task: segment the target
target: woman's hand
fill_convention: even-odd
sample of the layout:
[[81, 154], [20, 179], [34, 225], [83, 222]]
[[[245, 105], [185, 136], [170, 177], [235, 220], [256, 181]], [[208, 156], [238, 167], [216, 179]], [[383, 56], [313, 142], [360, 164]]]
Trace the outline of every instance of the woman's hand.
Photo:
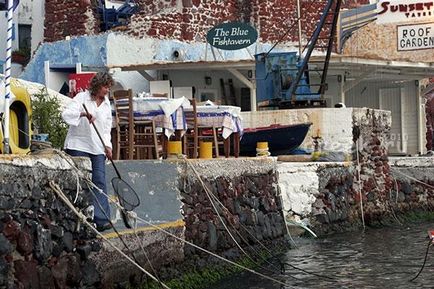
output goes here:
[[111, 148], [106, 146], [105, 148], [105, 152], [106, 156], [109, 160], [112, 160], [112, 150]]
[[95, 116], [92, 115], [92, 114], [84, 112], [81, 112], [80, 115], [80, 117], [86, 117], [88, 119], [89, 123], [93, 123], [96, 119]]

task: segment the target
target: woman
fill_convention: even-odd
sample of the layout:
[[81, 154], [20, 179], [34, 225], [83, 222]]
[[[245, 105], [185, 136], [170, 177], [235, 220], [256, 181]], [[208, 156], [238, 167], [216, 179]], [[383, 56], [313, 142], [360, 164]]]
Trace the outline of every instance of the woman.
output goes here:
[[[110, 103], [107, 96], [110, 88], [114, 83], [112, 78], [107, 72], [98, 72], [92, 79], [88, 90], [78, 93], [71, 102], [65, 109], [62, 114], [64, 121], [70, 126], [66, 137], [64, 146], [65, 150], [69, 155], [74, 156], [89, 157], [92, 165], [92, 182], [106, 194], [107, 194], [105, 178], [105, 158], [112, 158], [111, 132], [112, 122], [112, 115]], [[103, 231], [110, 228], [110, 209], [107, 197], [94, 189], [94, 221], [99, 231]], [[93, 122], [104, 140], [105, 148], [92, 125]], [[83, 103], [89, 111], [89, 115], [84, 110]]]

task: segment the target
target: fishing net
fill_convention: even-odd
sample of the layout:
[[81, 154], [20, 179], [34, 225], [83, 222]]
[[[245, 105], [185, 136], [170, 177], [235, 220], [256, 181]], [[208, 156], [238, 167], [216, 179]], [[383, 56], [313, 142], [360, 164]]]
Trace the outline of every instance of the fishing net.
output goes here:
[[131, 211], [133, 210], [140, 205], [140, 201], [138, 196], [134, 189], [126, 182], [120, 178], [118, 177], [114, 177], [111, 182], [115, 193], [118, 196], [120, 205], [125, 208], [126, 211]]

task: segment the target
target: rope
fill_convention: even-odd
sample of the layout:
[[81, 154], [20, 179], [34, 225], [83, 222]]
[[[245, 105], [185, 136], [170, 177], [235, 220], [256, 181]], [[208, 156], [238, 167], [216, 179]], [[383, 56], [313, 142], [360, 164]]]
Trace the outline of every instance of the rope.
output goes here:
[[399, 171], [400, 170], [396, 170], [394, 171], [408, 178], [409, 179], [421, 184], [424, 185], [429, 188], [434, 189], [434, 186], [433, 186], [429, 184], [419, 180], [413, 177]]
[[408, 281], [412, 282], [414, 280], [420, 275], [424, 268], [427, 260], [428, 254], [430, 247], [432, 244], [432, 240], [430, 239], [428, 243], [428, 244], [425, 255], [423, 264], [421, 268], [417, 274], [417, 275]]
[[[110, 225], [126, 249], [136, 262], [139, 263], [135, 255], [126, 243], [121, 235], [112, 222], [109, 216], [107, 215], [98, 199], [96, 197], [95, 193], [93, 189], [97, 190], [101, 194], [105, 196], [110, 200], [109, 196], [106, 194], [89, 179], [87, 175], [83, 174], [75, 165], [70, 159], [70, 156], [65, 153], [61, 151], [55, 150], [55, 152], [59, 154], [64, 160], [68, 162], [74, 171], [77, 178], [81, 175], [83, 179], [87, 184], [89, 189], [93, 195], [94, 199], [101, 210], [110, 224]], [[148, 263], [154, 274], [158, 280], [159, 284], [162, 285], [161, 281], [158, 277], [157, 273], [152, 265], [148, 256], [142, 245], [141, 247], [142, 251]], [[122, 210], [126, 211], [123, 207]], [[139, 241], [137, 234], [136, 235], [136, 236]]]
[[[236, 240], [225, 223], [217, 209], [213, 200], [214, 199], [221, 207], [225, 209], [230, 213], [230, 212], [218, 199], [209, 189], [205, 184], [197, 171], [189, 160], [184, 156], [184, 159], [193, 171], [204, 189], [205, 192], [212, 205], [214, 210], [218, 216], [219, 219], [222, 224], [233, 241], [243, 254], [258, 266], [261, 267], [241, 246]], [[244, 240], [242, 236], [239, 235], [243, 241], [248, 242]], [[230, 224], [229, 220], [228, 223]]]
[[151, 278], [155, 281], [160, 283], [165, 288], [170, 289], [169, 287], [160, 281], [127, 255], [115, 245], [100, 232], [90, 223], [87, 220], [86, 216], [83, 215], [83, 213], [79, 212], [69, 200], [66, 195], [65, 195], [57, 184], [50, 180], [49, 185], [60, 198], [71, 210], [78, 218], [100, 237], [109, 244], [119, 253], [141, 271]]
[[362, 191], [361, 178], [361, 174], [360, 170], [361, 170], [360, 164], [359, 153], [359, 142], [360, 141], [356, 140], [356, 147], [357, 165], [358, 184], [360, 203], [361, 217], [363, 228], [364, 231], [365, 229], [365, 220], [364, 215], [363, 198]]
[[[261, 273], [230, 260], [216, 254], [195, 244], [190, 242], [175, 235], [166, 230], [143, 219], [136, 215], [132, 215], [130, 211], [129, 213], [131, 218], [138, 220], [149, 226], [170, 236], [183, 243], [191, 246], [218, 259], [244, 270], [268, 280], [272, 281], [283, 286], [287, 286], [286, 283], [274, 278]], [[121, 251], [117, 248], [114, 248], [118, 251], [120, 251], [123, 256], [125, 255], [128, 260], [137, 267], [138, 265], [141, 269], [139, 270], [147, 272], [145, 274], [151, 277], [154, 281], [159, 282], [157, 278], [153, 276]], [[93, 231], [94, 231], [105, 240], [113, 247], [115, 246], [91, 225], [86, 221], [85, 223], [91, 227]], [[122, 210], [126, 210], [119, 203], [109, 198], [109, 201]], [[61, 151], [55, 150], [61, 157], [65, 157], [67, 155]], [[71, 164], [74, 169], [78, 170], [77, 172], [81, 175], [83, 175], [83, 172], [79, 170], [75, 165]], [[96, 187], [100, 193], [108, 197], [108, 195]], [[163, 282], [164, 288], [169, 288]], [[72, 161], [65, 159], [70, 163]], [[88, 179], [85, 175], [84, 179]], [[68, 199], [66, 201], [70, 202]]]

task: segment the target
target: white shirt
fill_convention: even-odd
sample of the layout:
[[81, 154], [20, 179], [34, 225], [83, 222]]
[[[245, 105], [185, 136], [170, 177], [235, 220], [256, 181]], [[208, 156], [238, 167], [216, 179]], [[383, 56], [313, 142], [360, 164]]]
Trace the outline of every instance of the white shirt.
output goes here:
[[86, 91], [78, 93], [70, 103], [65, 108], [62, 113], [62, 117], [66, 123], [70, 126], [65, 141], [64, 148], [81, 151], [96, 155], [101, 154], [105, 154], [105, 149], [95, 130], [86, 117], [80, 117], [81, 112], [85, 112], [83, 106], [83, 102], [91, 115], [92, 114], [95, 118], [95, 124], [104, 141], [105, 146], [112, 148], [111, 139], [112, 111], [107, 95], [98, 108], [96, 102], [92, 100], [89, 91]]

